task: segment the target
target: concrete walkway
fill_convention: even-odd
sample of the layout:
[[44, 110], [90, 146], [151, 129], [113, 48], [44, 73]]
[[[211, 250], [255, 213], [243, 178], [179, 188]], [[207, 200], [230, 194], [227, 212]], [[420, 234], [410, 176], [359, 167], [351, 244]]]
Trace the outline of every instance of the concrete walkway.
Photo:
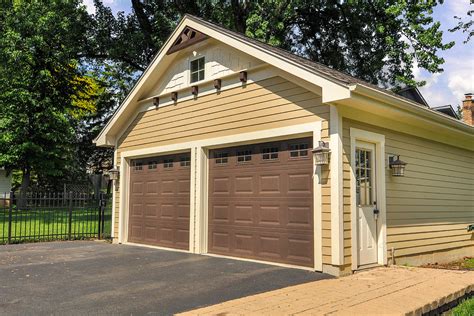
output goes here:
[[307, 283], [234, 300], [184, 313], [188, 315], [254, 315], [258, 314], [275, 315], [301, 314], [324, 315], [419, 315], [433, 310], [462, 296], [466, 293], [474, 292], [474, 271], [460, 271], [418, 268], [396, 267], [380, 268], [358, 273], [348, 277]]

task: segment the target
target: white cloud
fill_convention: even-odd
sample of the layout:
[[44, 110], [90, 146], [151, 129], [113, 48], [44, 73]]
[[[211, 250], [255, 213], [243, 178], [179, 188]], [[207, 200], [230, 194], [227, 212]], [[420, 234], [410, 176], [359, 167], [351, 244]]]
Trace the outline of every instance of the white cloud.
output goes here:
[[470, 0], [448, 0], [450, 1], [446, 1], [446, 4], [450, 14], [457, 16], [461, 16], [461, 17], [465, 16], [470, 7]]
[[86, 7], [88, 13], [90, 14], [94, 14], [95, 12], [95, 7], [93, 1], [94, 0], [83, 0], [83, 3]]
[[461, 99], [465, 93], [472, 93], [474, 90], [474, 86], [473, 81], [474, 79], [470, 72], [465, 70], [466, 71], [459, 71], [448, 76], [448, 86], [452, 92], [453, 95]]

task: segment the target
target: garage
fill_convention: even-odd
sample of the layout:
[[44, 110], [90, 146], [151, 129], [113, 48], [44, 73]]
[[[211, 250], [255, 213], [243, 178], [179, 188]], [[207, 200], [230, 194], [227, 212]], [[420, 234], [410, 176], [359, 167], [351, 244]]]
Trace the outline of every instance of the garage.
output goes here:
[[290, 140], [211, 150], [209, 154], [209, 198], [208, 253], [310, 267], [314, 266], [313, 199], [313, 164], [311, 152], [312, 137]]
[[128, 241], [141, 244], [189, 250], [190, 202], [190, 153], [178, 154], [132, 160], [130, 166], [130, 189], [129, 228]]

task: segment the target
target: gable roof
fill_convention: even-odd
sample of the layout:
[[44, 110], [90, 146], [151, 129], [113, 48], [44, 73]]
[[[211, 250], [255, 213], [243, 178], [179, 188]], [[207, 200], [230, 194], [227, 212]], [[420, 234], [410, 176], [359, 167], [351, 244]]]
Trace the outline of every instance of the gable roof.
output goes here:
[[444, 124], [466, 131], [472, 132], [473, 127], [451, 117], [447, 116], [388, 90], [364, 81], [342, 72], [279, 48], [267, 44], [239, 33], [229, 30], [219, 25], [191, 15], [185, 15], [163, 46], [137, 81], [134, 87], [114, 113], [109, 121], [94, 141], [98, 146], [115, 146], [115, 139], [107, 139], [107, 135], [114, 129], [118, 129], [120, 118], [124, 116], [132, 103], [138, 100], [139, 93], [151, 75], [155, 72], [160, 70], [160, 62], [174, 58], [175, 54], [168, 54], [171, 47], [175, 45], [184, 30], [192, 29], [209, 38], [213, 38], [246, 53], [260, 59], [273, 66], [302, 79], [316, 86], [322, 87], [323, 92], [322, 97], [325, 103], [333, 102], [350, 98], [352, 92], [354, 92], [396, 104], [406, 110], [410, 110]]

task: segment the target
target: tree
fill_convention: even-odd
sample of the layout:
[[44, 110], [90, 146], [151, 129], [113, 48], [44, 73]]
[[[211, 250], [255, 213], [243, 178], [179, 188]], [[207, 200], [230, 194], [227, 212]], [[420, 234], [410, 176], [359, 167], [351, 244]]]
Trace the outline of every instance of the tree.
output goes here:
[[96, 0], [97, 13], [95, 17], [97, 37], [96, 47], [100, 49], [101, 57], [120, 63], [131, 70], [142, 72], [162, 45], [180, 18], [186, 13], [193, 14], [276, 46], [287, 49], [308, 58], [375, 84], [388, 87], [397, 87], [407, 85], [423, 85], [425, 82], [415, 82], [412, 70], [414, 63], [432, 73], [441, 72], [444, 60], [438, 56], [438, 51], [449, 49], [454, 43], [443, 43], [440, 23], [433, 20], [432, 15], [433, 8], [443, 1], [403, 1], [399, 0], [383, 1], [310, 1], [306, 0], [218, 1], [212, 0], [190, 1], [152, 1], [144, 2], [132, 0], [132, 12], [127, 15], [120, 13], [116, 19], [100, 1]]
[[[458, 16], [454, 16], [454, 18], [458, 20], [458, 24], [453, 28], [448, 30], [451, 32], [461, 31], [464, 33], [468, 33], [466, 40], [465, 39], [464, 43], [470, 42], [469, 41], [474, 34], [474, 19], [473, 21], [474, 10], [472, 9], [471, 9], [467, 11], [467, 20], [463, 22], [463, 18]], [[474, 1], [471, 0], [471, 6], [474, 2]]]
[[25, 190], [29, 187], [32, 173], [43, 179], [64, 177], [74, 160], [75, 145], [74, 124], [81, 111], [90, 111], [82, 100], [88, 97], [89, 82], [84, 78], [86, 70], [81, 64], [79, 59], [87, 42], [88, 26], [90, 22], [88, 14], [78, 0], [70, 1], [57, 0], [45, 3], [34, 1], [3, 2], [0, 6], [0, 164], [9, 171], [20, 170], [22, 174], [21, 189]]

